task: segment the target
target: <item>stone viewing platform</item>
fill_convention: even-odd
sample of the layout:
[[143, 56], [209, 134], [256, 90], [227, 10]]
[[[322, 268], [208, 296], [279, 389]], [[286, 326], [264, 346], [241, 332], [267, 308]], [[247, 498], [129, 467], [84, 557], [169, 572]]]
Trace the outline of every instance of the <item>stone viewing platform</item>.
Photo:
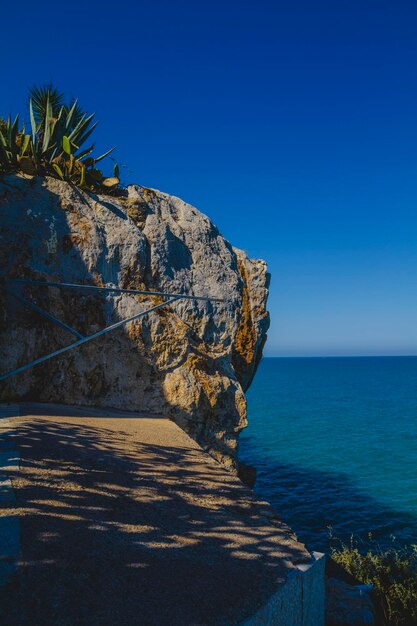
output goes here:
[[20, 404], [10, 411], [5, 404], [0, 418], [1, 480], [0, 524], [4, 531], [0, 538], [0, 622], [10, 626], [58, 624], [63, 626], [86, 625], [92, 626], [121, 625], [171, 626], [236, 625], [322, 626], [324, 622], [324, 557], [312, 555], [298, 542], [268, 503], [258, 501], [254, 493], [208, 455], [171, 420], [143, 414], [46, 404]]

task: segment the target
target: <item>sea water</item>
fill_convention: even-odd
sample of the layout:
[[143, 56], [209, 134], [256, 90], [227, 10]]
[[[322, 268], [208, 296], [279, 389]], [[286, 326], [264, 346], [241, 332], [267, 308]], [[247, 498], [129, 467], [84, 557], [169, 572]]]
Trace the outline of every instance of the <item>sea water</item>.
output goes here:
[[326, 358], [263, 358], [248, 394], [248, 428], [240, 434], [240, 460], [257, 467], [256, 492], [273, 504], [282, 518], [311, 549], [329, 549], [329, 534], [346, 542], [353, 540], [364, 547], [370, 542], [381, 547], [417, 544], [417, 357], [330, 357]]

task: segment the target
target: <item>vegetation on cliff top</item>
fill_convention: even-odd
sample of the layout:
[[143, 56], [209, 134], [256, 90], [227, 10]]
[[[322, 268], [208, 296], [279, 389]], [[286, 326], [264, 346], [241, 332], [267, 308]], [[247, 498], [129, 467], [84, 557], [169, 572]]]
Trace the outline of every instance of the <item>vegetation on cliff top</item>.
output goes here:
[[114, 147], [98, 157], [92, 156], [96, 143], [84, 147], [99, 122], [93, 122], [95, 113], [89, 115], [82, 110], [76, 99], [66, 105], [64, 95], [51, 85], [41, 87], [33, 87], [30, 91], [29, 104], [30, 130], [28, 134], [24, 124], [20, 125], [18, 114], [14, 119], [10, 117], [6, 120], [0, 118], [0, 173], [21, 173], [29, 175], [50, 176], [70, 182], [85, 190], [108, 193], [117, 189], [119, 182], [119, 168], [115, 164], [113, 176], [106, 178], [96, 165], [112, 152]]
[[408, 548], [383, 550], [369, 550], [364, 554], [353, 543], [349, 546], [342, 544], [340, 548], [332, 548], [331, 558], [348, 574], [361, 583], [373, 585], [374, 589], [373, 595], [378, 612], [378, 623], [387, 626], [417, 626], [417, 545]]

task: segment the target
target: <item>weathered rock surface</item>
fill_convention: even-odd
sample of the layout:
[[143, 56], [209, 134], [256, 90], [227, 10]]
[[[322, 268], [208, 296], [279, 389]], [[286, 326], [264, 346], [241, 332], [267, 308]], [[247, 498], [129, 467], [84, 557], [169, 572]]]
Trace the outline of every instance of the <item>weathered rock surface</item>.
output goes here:
[[374, 626], [375, 622], [375, 616], [373, 603], [370, 594], [370, 587], [366, 585], [351, 585], [341, 580], [329, 577], [326, 581], [326, 626]]
[[[226, 301], [180, 300], [74, 350], [0, 383], [0, 400], [6, 401], [19, 399], [112, 407], [127, 410], [144, 410], [169, 415], [216, 458], [231, 466], [235, 465], [238, 433], [246, 424], [246, 405], [244, 392], [249, 386], [261, 357], [269, 322], [266, 306], [269, 278], [264, 261], [252, 261], [241, 251], [232, 248], [206, 216], [178, 198], [137, 186], [130, 186], [125, 197], [117, 198], [89, 195], [58, 180], [5, 176], [0, 181], [0, 279], [22, 278], [208, 296]], [[162, 301], [154, 297], [127, 294], [103, 297], [88, 291], [25, 286], [19, 288], [20, 292], [84, 335], [88, 335], [109, 324], [132, 315]], [[70, 334], [32, 311], [24, 308], [1, 289], [0, 352], [2, 373], [73, 341]]]

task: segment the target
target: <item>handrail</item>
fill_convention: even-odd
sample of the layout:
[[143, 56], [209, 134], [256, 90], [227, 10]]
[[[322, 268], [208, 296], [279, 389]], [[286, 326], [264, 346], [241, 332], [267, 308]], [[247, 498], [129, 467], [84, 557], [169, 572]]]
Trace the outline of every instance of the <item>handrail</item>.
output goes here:
[[[26, 364], [2, 374], [0, 374], [0, 381], [4, 380], [19, 373], [23, 372], [39, 364], [110, 332], [123, 325], [136, 320], [145, 315], [162, 307], [182, 299], [190, 299], [217, 302], [232, 302], [226, 300], [204, 296], [197, 296], [185, 294], [175, 294], [149, 291], [125, 289], [114, 287], [102, 287], [90, 285], [80, 285], [69, 283], [62, 283], [42, 281], [37, 281], [26, 279], [8, 279], [4, 287], [6, 291], [24, 305], [28, 306], [54, 323], [77, 336], [78, 340], [61, 348], [36, 359]], [[89, 336], [84, 336], [37, 305], [28, 300], [10, 288], [7, 283], [75, 289], [89, 289], [98, 292], [121, 293], [161, 297], [169, 299], [150, 308], [140, 312], [130, 317], [115, 323]]]
[[61, 283], [41, 281], [37, 281], [26, 279], [9, 279], [9, 282], [34, 285], [39, 286], [45, 286], [62, 288], [81, 289], [87, 289], [99, 291], [105, 291], [119, 293], [123, 293], [143, 295], [165, 297], [179, 297], [185, 299], [201, 300], [205, 301], [222, 302], [230, 302], [227, 300], [217, 298], [202, 296], [198, 296], [186, 294], [168, 293], [130, 289], [125, 289], [109, 286], [84, 285], [68, 283]]

